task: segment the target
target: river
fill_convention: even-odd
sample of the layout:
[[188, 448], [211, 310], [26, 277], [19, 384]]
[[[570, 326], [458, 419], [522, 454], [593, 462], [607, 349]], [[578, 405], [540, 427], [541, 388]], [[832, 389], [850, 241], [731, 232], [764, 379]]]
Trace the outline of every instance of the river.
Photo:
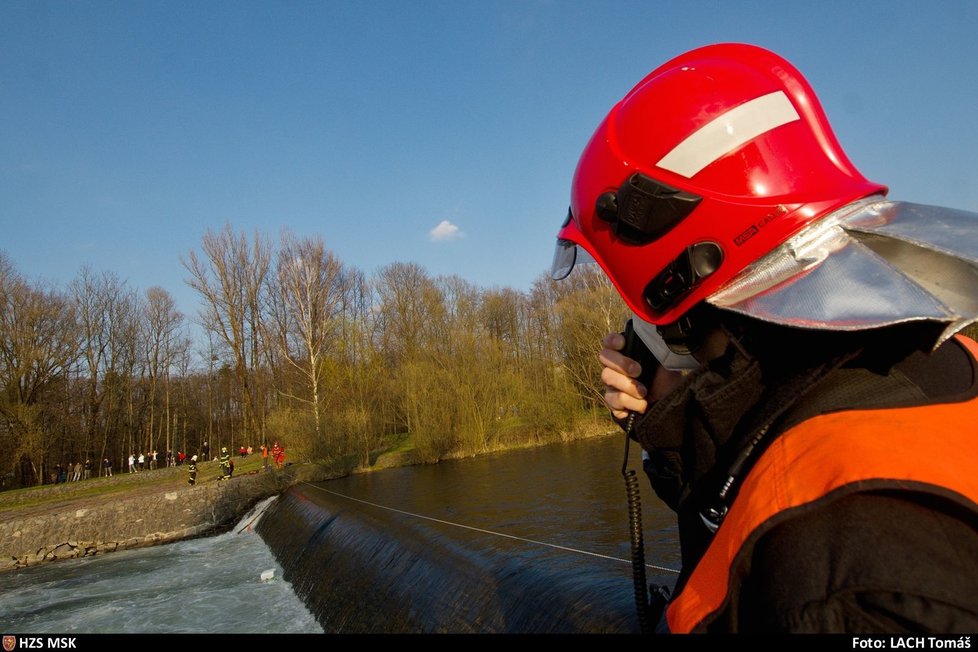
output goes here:
[[[171, 544], [51, 564], [0, 574], [0, 612], [6, 633], [195, 633], [636, 632], [624, 484], [621, 477], [622, 437], [604, 437], [424, 466], [387, 470], [324, 483], [299, 485], [269, 503], [260, 519], [251, 514], [229, 533]], [[671, 584], [680, 563], [674, 515], [651, 495], [640, 472], [649, 581]]]
[[234, 529], [223, 534], [153, 547], [121, 551], [99, 556], [50, 563], [0, 574], [0, 616], [5, 633], [132, 633], [307, 633], [323, 631], [289, 584], [282, 579], [282, 570], [266, 544], [248, 524], [255, 518], [250, 514]]
[[[292, 487], [257, 526], [283, 566], [285, 575], [327, 632], [576, 633], [637, 632], [624, 482], [621, 475], [623, 437], [614, 436], [508, 452], [428, 466], [394, 469], [323, 483]], [[651, 494], [645, 475], [640, 473], [649, 581], [672, 586], [680, 563], [675, 515]], [[631, 446], [634, 459], [639, 447]]]

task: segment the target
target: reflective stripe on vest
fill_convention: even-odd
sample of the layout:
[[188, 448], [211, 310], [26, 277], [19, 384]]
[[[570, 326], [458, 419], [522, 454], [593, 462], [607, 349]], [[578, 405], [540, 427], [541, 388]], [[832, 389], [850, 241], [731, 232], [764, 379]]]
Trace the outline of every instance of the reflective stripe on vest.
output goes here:
[[[745, 542], [757, 528], [779, 513], [814, 501], [837, 489], [867, 481], [885, 481], [898, 488], [901, 482], [929, 485], [964, 497], [978, 510], [978, 464], [974, 424], [978, 422], [978, 398], [963, 402], [890, 409], [855, 410], [819, 415], [792, 427], [772, 442], [747, 476], [721, 527], [680, 593], [668, 607], [667, 616], [670, 632], [687, 633], [724, 605], [729, 587], [730, 567]], [[958, 337], [973, 357], [978, 359], [978, 344], [968, 338]]]

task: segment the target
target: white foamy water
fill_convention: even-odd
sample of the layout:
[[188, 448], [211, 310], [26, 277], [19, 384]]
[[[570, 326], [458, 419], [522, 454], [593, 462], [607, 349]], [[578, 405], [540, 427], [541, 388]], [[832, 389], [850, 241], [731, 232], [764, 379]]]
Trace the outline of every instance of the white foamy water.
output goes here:
[[262, 539], [253, 531], [254, 519], [270, 501], [266, 501], [230, 532], [216, 536], [50, 564], [0, 574], [0, 616], [5, 633], [319, 633], [324, 631], [282, 576], [282, 569]]

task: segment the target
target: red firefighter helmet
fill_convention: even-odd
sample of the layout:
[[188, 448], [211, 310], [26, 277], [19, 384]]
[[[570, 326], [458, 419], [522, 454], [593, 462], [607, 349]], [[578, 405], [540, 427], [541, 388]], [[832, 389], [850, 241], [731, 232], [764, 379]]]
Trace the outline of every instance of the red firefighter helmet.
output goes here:
[[603, 267], [630, 308], [645, 320], [661, 326], [672, 323], [744, 269], [815, 220], [859, 198], [887, 192], [886, 187], [863, 178], [842, 151], [809, 84], [790, 63], [766, 49], [744, 44], [716, 44], [692, 50], [656, 68], [612, 108], [587, 144], [574, 174], [569, 215], [559, 233], [552, 276], [562, 279], [573, 266], [579, 245]]

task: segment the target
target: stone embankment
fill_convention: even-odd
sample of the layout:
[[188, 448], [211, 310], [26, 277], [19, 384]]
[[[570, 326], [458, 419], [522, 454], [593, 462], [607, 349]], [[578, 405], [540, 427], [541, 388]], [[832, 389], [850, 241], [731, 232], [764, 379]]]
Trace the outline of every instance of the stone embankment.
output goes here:
[[107, 496], [102, 498], [68, 503], [64, 507], [31, 514], [4, 513], [0, 525], [0, 571], [13, 569], [56, 560], [81, 557], [126, 549], [160, 544], [211, 533], [233, 525], [260, 499], [278, 494], [294, 481], [293, 474], [284, 471], [245, 475], [226, 481], [212, 481], [192, 487], [168, 488], [157, 491], [137, 491], [131, 496]]

